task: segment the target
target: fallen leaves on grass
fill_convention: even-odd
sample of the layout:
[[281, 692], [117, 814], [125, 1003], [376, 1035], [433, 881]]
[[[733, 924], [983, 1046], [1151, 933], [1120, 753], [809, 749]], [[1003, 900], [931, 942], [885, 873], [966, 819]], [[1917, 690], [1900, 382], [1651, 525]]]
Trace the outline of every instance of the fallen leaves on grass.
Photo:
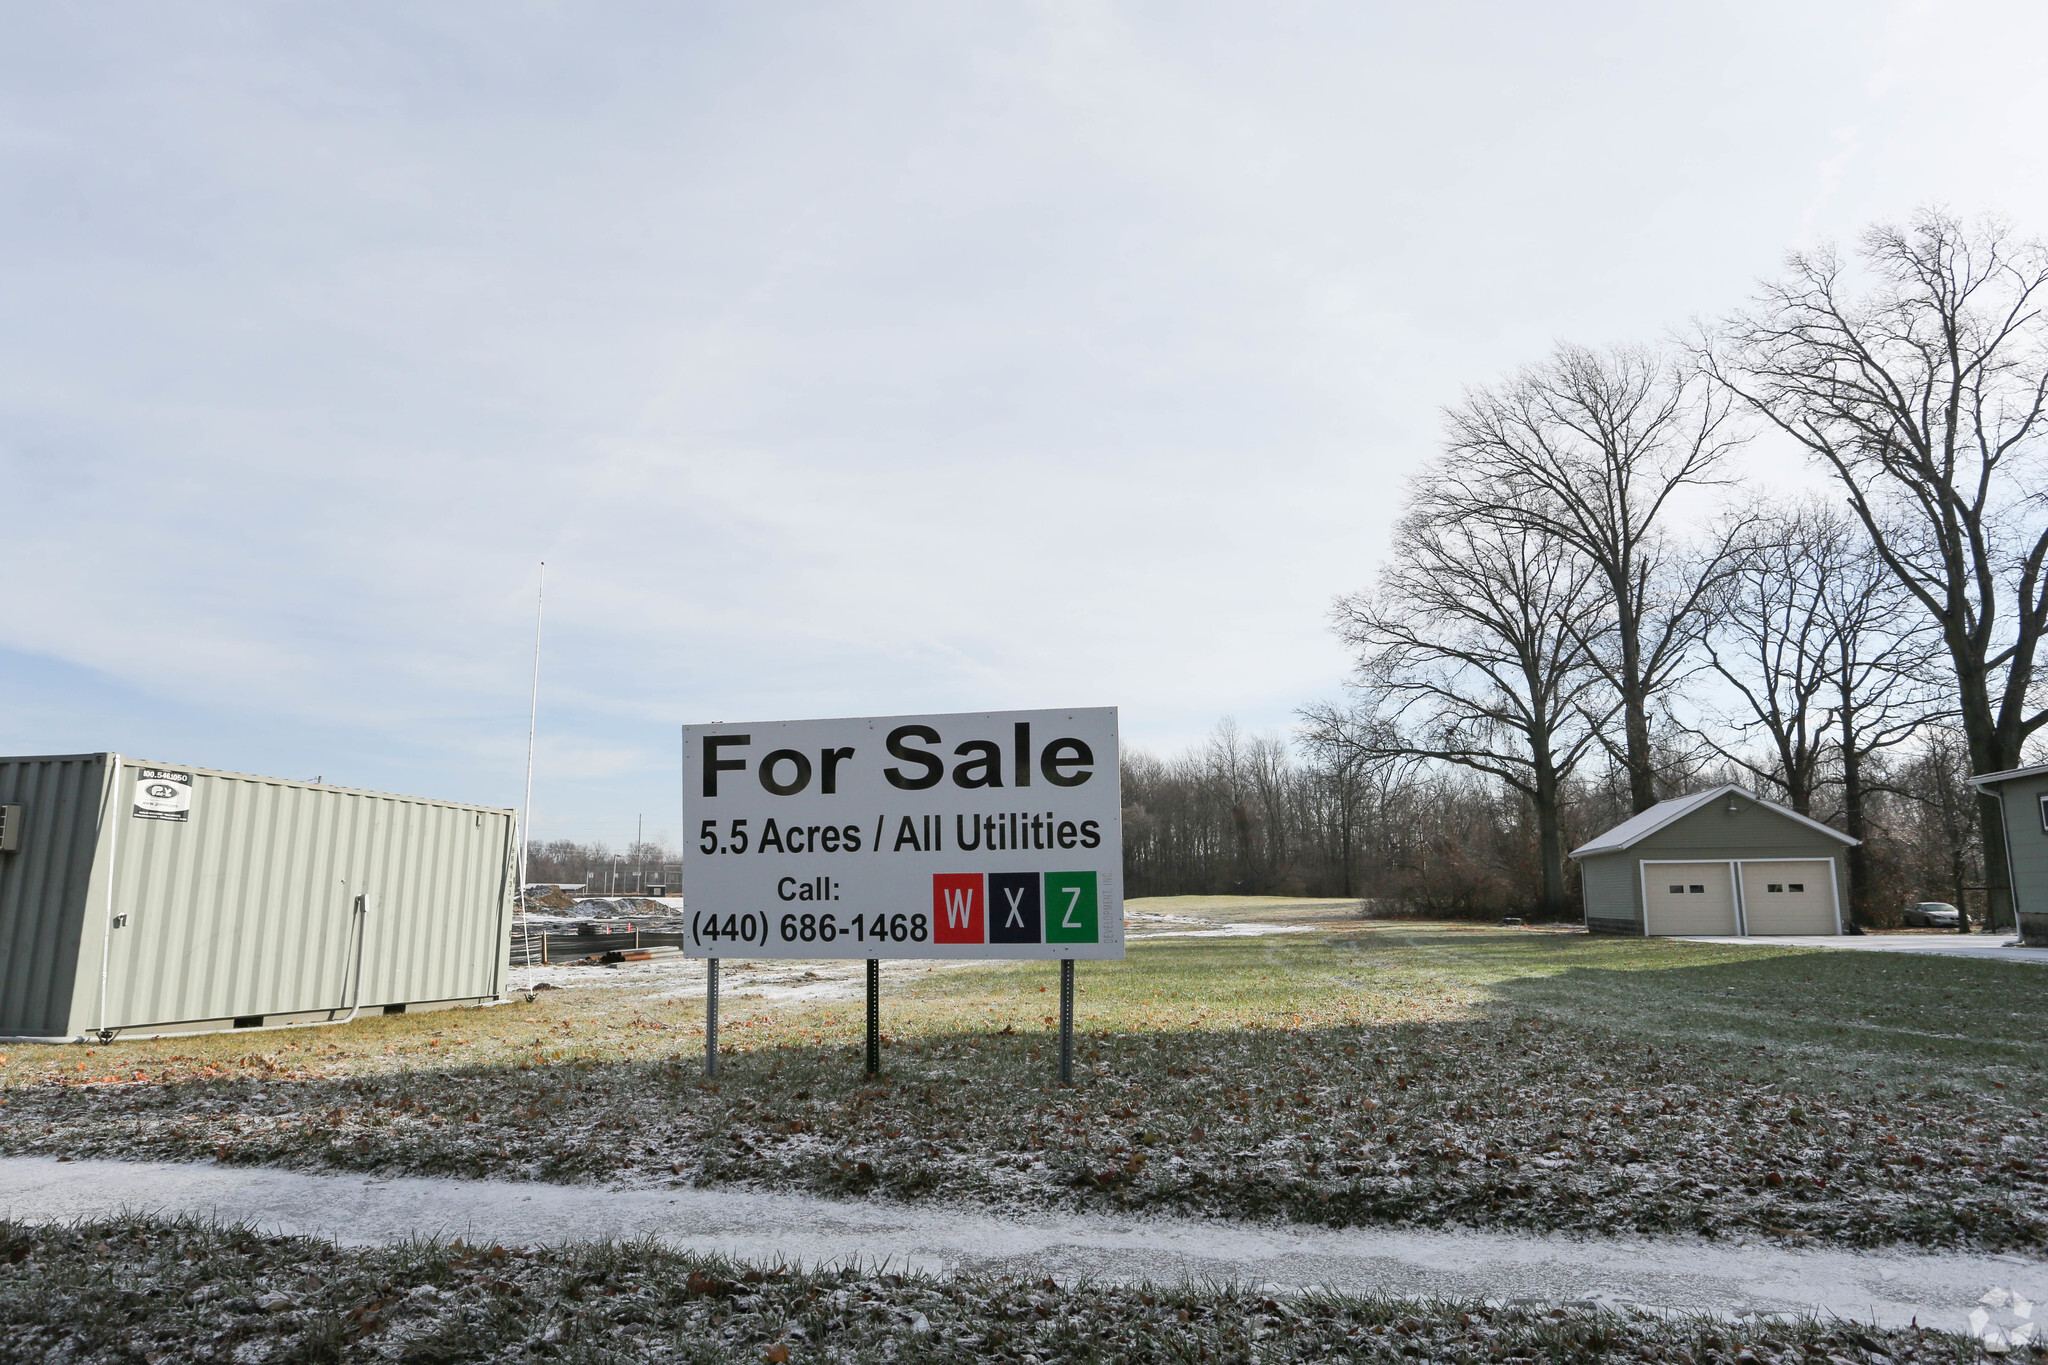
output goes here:
[[1758, 1079], [1709, 1046], [1648, 1051], [1594, 1026], [1565, 1029], [1510, 1018], [1479, 1022], [1086, 1037], [1082, 1085], [1031, 1084], [1030, 1035], [951, 1036], [898, 1049], [882, 1082], [866, 1083], [846, 1048], [772, 1047], [736, 1058], [714, 1086], [681, 1061], [577, 1063], [538, 1070], [416, 1071], [335, 1081], [199, 1081], [180, 1086], [17, 1089], [6, 1149], [451, 1175], [653, 1184], [672, 1181], [968, 1201], [1021, 1209], [1106, 1207], [1340, 1225], [1399, 1223], [1615, 1233], [1676, 1232], [1998, 1249], [2048, 1246], [2048, 1225], [2038, 1211], [2048, 1172], [2041, 1120], [1996, 1096], [1932, 1087], [1847, 1095]]

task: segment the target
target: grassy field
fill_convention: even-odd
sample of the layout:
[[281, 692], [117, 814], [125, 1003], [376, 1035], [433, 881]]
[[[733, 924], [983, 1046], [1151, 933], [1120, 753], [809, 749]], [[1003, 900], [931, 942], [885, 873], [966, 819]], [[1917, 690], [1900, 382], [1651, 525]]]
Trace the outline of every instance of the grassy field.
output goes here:
[[733, 1000], [724, 1026], [731, 1053], [716, 1085], [701, 1081], [701, 1005], [649, 997], [645, 988], [559, 990], [498, 1009], [367, 1019], [344, 1029], [10, 1051], [0, 1066], [0, 1151], [244, 1162], [406, 1173], [642, 1183], [751, 1181], [772, 1188], [978, 1201], [996, 1206], [1130, 1208], [1334, 1224], [1395, 1223], [1596, 1231], [1680, 1231], [1848, 1242], [2048, 1250], [2042, 1018], [2048, 973], [1996, 961], [1593, 938], [1564, 932], [1338, 918], [1347, 904], [1233, 904], [1133, 903], [1143, 911], [1261, 920], [1296, 933], [1137, 941], [1126, 963], [1082, 965], [1077, 1085], [1053, 1084], [1056, 968], [1042, 963], [937, 972], [884, 1001], [889, 1046], [879, 1083], [860, 1075], [858, 1002], [788, 1007]]
[[634, 1244], [524, 1250], [428, 1244], [362, 1252], [311, 1239], [260, 1236], [244, 1229], [138, 1220], [67, 1228], [0, 1227], [0, 1357], [94, 1365], [134, 1362], [233, 1361], [240, 1365], [373, 1361], [746, 1362], [1011, 1362], [1124, 1363], [1370, 1361], [1403, 1362], [1671, 1361], [1684, 1365], [1896, 1365], [1983, 1360], [1982, 1348], [1969, 1338], [1915, 1329], [1888, 1331], [1815, 1320], [1724, 1322], [1611, 1311], [1309, 1296], [1279, 1300], [1232, 1288], [1118, 1288], [892, 1274], [878, 1268], [750, 1268]]

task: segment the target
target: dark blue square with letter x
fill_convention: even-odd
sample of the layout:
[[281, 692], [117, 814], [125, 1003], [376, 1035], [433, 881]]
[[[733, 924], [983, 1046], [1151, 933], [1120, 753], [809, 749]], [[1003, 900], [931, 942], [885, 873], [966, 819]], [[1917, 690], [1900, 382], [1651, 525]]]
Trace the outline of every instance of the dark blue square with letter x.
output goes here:
[[988, 876], [987, 910], [989, 943], [1039, 943], [1041, 939], [1041, 878], [1037, 872], [1020, 873], [993, 873]]

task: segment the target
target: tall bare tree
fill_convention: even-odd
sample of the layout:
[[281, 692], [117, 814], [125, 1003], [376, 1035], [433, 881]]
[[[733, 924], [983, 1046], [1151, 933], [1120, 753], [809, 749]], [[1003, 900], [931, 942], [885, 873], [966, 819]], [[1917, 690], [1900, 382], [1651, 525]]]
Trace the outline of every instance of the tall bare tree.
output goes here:
[[1597, 569], [1567, 546], [1533, 527], [1475, 516], [1427, 491], [1402, 520], [1376, 590], [1339, 599], [1333, 613], [1335, 627], [1358, 661], [1355, 686], [1368, 712], [1386, 722], [1365, 732], [1362, 751], [1378, 758], [1417, 756], [1461, 766], [1499, 779], [1528, 799], [1537, 817], [1543, 910], [1552, 915], [1567, 911], [1560, 807], [1563, 784], [1591, 748], [1610, 713], [1597, 706], [1601, 678], [1592, 658], [1605, 605]]
[[1826, 705], [1831, 695], [1832, 630], [1824, 594], [1831, 577], [1840, 572], [1840, 546], [1829, 536], [1830, 526], [1808, 508], [1781, 515], [1765, 508], [1747, 514], [1737, 558], [1717, 599], [1713, 625], [1702, 645], [1711, 668], [1734, 705], [1709, 706], [1692, 732], [1713, 751], [1779, 794], [1794, 811], [1810, 816], [1831, 729]]
[[[1820, 601], [1833, 656], [1828, 669], [1830, 726], [1840, 792], [1841, 828], [1860, 842], [1848, 848], [1851, 922], [1861, 928], [1875, 920], [1876, 905], [1870, 812], [1873, 796], [1885, 785], [1872, 777], [1882, 771], [1884, 754], [1936, 724], [1954, 720], [1952, 695], [1939, 679], [1940, 636], [1867, 539], [1851, 539], [1851, 528], [1841, 527], [1830, 538], [1843, 549]], [[1837, 509], [1830, 510], [1839, 523], [1848, 519]]]
[[[1831, 249], [1791, 256], [1785, 277], [1765, 286], [1757, 302], [1700, 345], [1700, 356], [1713, 376], [1834, 472], [1887, 569], [1937, 624], [1951, 666], [1973, 773], [2018, 767], [2027, 741], [2048, 719], [2035, 692], [2036, 656], [2048, 619], [2048, 486], [2043, 482], [2048, 409], [2048, 252], [1992, 221], [1971, 227], [1945, 213], [1925, 210], [1906, 228], [1875, 226], [1862, 238], [1862, 274], [1853, 276]], [[1991, 923], [2013, 922], [2003, 835], [1991, 797], [1980, 801]]]
[[[1716, 625], [1705, 645], [1712, 669], [1737, 705], [1709, 709], [1693, 732], [1720, 756], [1776, 790], [1793, 809], [1811, 816], [1825, 791], [1838, 787], [1844, 832], [1866, 840], [1869, 773], [1874, 756], [1906, 740], [1940, 713], [1927, 679], [1931, 636], [1920, 613], [1886, 569], [1863, 529], [1845, 509], [1811, 497], [1780, 508], [1759, 504], [1748, 511], [1743, 555], [1716, 604]], [[1868, 921], [1869, 866], [1861, 843], [1851, 848], [1852, 921]]]
[[1727, 423], [1729, 401], [1710, 390], [1691, 368], [1665, 352], [1639, 348], [1598, 351], [1564, 344], [1547, 361], [1524, 371], [1505, 387], [1473, 390], [1449, 414], [1451, 499], [1467, 514], [1523, 529], [1569, 547], [1593, 567], [1610, 601], [1602, 647], [1592, 655], [1614, 694], [1622, 723], [1621, 741], [1607, 746], [1626, 771], [1631, 804], [1639, 812], [1659, 800], [1652, 716], [1659, 699], [1685, 672], [1708, 617], [1704, 607], [1726, 565], [1725, 555], [1692, 560], [1667, 530], [1673, 502], [1682, 489], [1719, 481], [1724, 456], [1736, 440]]

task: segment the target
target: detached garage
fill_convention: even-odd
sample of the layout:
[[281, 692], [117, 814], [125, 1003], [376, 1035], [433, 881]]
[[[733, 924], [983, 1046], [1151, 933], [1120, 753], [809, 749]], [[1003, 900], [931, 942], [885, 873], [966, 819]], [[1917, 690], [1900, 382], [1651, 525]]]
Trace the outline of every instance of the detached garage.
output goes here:
[[1786, 808], [1728, 785], [1661, 802], [1572, 852], [1581, 867], [1586, 922], [1589, 930], [1642, 936], [1837, 935], [1843, 932], [1847, 884], [1846, 849], [1859, 841]]

